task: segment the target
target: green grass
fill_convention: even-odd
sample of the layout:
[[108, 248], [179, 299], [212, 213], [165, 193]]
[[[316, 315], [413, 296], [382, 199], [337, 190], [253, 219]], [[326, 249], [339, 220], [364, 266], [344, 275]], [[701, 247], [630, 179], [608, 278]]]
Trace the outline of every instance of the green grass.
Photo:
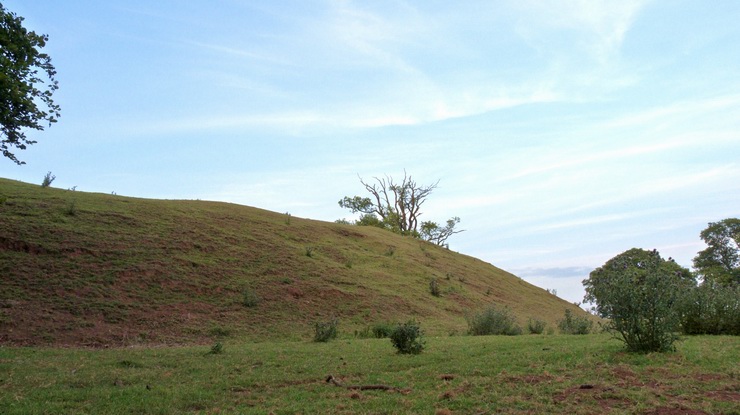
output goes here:
[[[466, 332], [465, 314], [496, 304], [511, 308], [522, 326], [531, 318], [545, 321], [553, 328], [566, 308], [585, 315], [581, 309], [490, 264], [432, 244], [379, 229], [308, 220], [246, 206], [216, 202], [156, 200], [64, 190], [0, 179], [0, 331], [0, 345], [84, 346], [89, 347], [166, 344], [210, 344], [221, 336], [210, 329], [217, 326], [230, 333], [230, 338], [254, 341], [310, 339], [314, 321], [339, 318], [341, 330], [353, 332], [374, 323], [418, 319], [430, 335]], [[252, 306], [245, 306], [245, 289], [260, 300]], [[439, 297], [430, 294], [429, 281], [438, 281]]]
[[[637, 355], [623, 353], [621, 344], [605, 335], [569, 336], [502, 336], [431, 337], [422, 355], [397, 355], [388, 339], [342, 339], [327, 343], [299, 342], [242, 343], [226, 341], [221, 354], [209, 354], [210, 347], [86, 349], [0, 348], [0, 412], [7, 414], [181, 414], [296, 414], [393, 414], [560, 413], [567, 414], [697, 413], [736, 414], [740, 397], [740, 337], [690, 337], [679, 343], [676, 353]], [[323, 382], [330, 373], [347, 384], [385, 384], [400, 391], [352, 391]]]

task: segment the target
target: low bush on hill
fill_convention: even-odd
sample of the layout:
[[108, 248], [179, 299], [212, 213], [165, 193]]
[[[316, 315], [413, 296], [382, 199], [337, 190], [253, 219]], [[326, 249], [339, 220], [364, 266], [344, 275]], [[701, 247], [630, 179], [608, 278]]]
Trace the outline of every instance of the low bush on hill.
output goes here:
[[396, 326], [390, 335], [391, 342], [399, 354], [420, 354], [424, 348], [425, 344], [423, 338], [423, 333], [418, 322], [411, 320], [407, 322]]
[[336, 338], [338, 334], [338, 324], [339, 324], [337, 319], [333, 319], [328, 321], [315, 323], [315, 329], [314, 342], [327, 342], [331, 340]]
[[495, 306], [491, 306], [481, 312], [470, 315], [467, 319], [469, 330], [469, 334], [474, 335], [517, 335], [522, 334], [522, 329], [516, 322], [515, 318], [511, 311], [507, 308], [499, 308]]

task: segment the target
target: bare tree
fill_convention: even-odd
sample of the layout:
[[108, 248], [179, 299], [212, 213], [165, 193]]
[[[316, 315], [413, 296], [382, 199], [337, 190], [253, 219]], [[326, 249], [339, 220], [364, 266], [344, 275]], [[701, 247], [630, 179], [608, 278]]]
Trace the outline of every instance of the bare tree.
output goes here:
[[375, 177], [373, 181], [366, 181], [360, 177], [360, 181], [371, 197], [345, 197], [338, 202], [341, 207], [349, 209], [354, 213], [363, 213], [356, 224], [382, 227], [404, 235], [409, 235], [427, 240], [442, 245], [448, 237], [459, 232], [453, 229], [460, 219], [456, 217], [447, 221], [447, 226], [443, 227], [431, 221], [419, 223], [419, 218], [422, 214], [421, 209], [428, 197], [437, 186], [439, 181], [429, 185], [419, 185], [404, 171], [403, 180], [399, 183], [389, 176], [381, 178]]

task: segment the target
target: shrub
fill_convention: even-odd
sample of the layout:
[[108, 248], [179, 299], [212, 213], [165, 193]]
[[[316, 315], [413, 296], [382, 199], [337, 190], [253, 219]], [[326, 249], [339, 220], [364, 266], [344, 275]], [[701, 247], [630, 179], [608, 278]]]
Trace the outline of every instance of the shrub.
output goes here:
[[44, 177], [41, 186], [43, 188], [49, 187], [54, 180], [55, 180], [56, 176], [52, 175], [51, 171], [49, 171]]
[[334, 319], [324, 322], [315, 322], [315, 329], [314, 342], [327, 342], [331, 340], [336, 338], [338, 334], [338, 319]]
[[469, 334], [474, 335], [518, 335], [522, 333], [521, 327], [517, 324], [514, 316], [508, 308], [499, 308], [492, 306], [483, 311], [472, 315], [468, 316], [467, 320], [469, 328]]
[[422, 338], [423, 333], [418, 322], [411, 320], [407, 322], [396, 326], [390, 336], [391, 341], [399, 354], [417, 354], [421, 353], [424, 347], [424, 342]]
[[699, 286], [692, 289], [685, 299], [681, 306], [681, 329], [683, 333], [691, 335], [700, 334], [729, 335], [740, 335], [740, 285], [730, 286], [724, 286], [710, 281], [706, 281]]
[[371, 328], [372, 333], [375, 338], [389, 338], [395, 329], [399, 325], [396, 323], [375, 323]]
[[206, 355], [213, 354], [222, 354], [224, 350], [223, 345], [219, 342], [217, 342], [211, 347], [208, 353], [206, 353]]
[[591, 272], [588, 279], [583, 281], [586, 291], [585, 301], [595, 304], [598, 315], [609, 320], [605, 328], [625, 343], [627, 350], [631, 352], [659, 352], [675, 350], [673, 345], [677, 338], [675, 334], [680, 324], [680, 305], [696, 282], [689, 270], [678, 265], [672, 260], [663, 260], [657, 251], [647, 251], [640, 249], [631, 249], [611, 259], [604, 265]]
[[64, 213], [69, 216], [75, 216], [77, 212], [76, 206], [76, 202], [72, 199], [67, 205], [64, 210]]
[[590, 333], [594, 322], [587, 317], [583, 316], [580, 317], [574, 316], [570, 309], [566, 309], [563, 319], [558, 321], [558, 328], [562, 334], [583, 335]]
[[440, 290], [439, 285], [436, 278], [435, 278], [430, 281], [429, 288], [431, 294], [436, 297], [439, 297], [441, 293]]
[[540, 320], [534, 319], [529, 319], [527, 326], [528, 332], [531, 334], [541, 334], [543, 333], [546, 326], [546, 323]]
[[260, 300], [256, 293], [252, 290], [246, 287], [243, 292], [242, 304], [246, 307], [250, 308], [258, 305]]

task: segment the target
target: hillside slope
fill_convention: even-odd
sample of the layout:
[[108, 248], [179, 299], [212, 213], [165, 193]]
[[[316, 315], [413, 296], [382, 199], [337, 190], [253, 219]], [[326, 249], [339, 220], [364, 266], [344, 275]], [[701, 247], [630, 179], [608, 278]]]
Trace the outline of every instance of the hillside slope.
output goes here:
[[[312, 333], [312, 322], [338, 317], [341, 331], [351, 333], [373, 323], [417, 318], [429, 335], [466, 331], [465, 314], [494, 303], [510, 307], [524, 324], [530, 318], [538, 318], [553, 326], [567, 308], [581, 312], [577, 307], [488, 263], [418, 240], [377, 229], [309, 220], [239, 205], [201, 201], [150, 200], [56, 189], [0, 179], [0, 344], [41, 344], [101, 346], [201, 342], [225, 335], [256, 340], [308, 338]], [[244, 306], [244, 293], [248, 291], [260, 298], [256, 306]], [[437, 279], [441, 293], [440, 297], [430, 295], [430, 280]]]

